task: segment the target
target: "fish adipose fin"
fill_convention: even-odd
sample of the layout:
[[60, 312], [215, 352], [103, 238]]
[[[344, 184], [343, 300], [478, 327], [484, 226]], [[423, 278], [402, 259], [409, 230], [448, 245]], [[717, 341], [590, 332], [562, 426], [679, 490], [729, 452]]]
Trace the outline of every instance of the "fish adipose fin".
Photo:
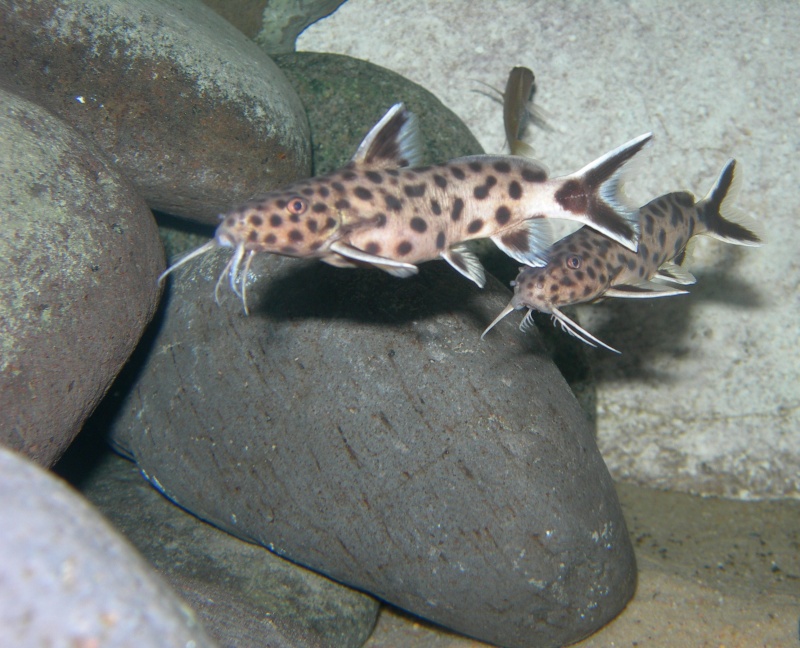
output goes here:
[[547, 249], [552, 245], [554, 237], [551, 225], [547, 219], [531, 219], [524, 222], [517, 227], [493, 236], [490, 238], [503, 252], [517, 261], [526, 265], [536, 267], [544, 267], [547, 262]]
[[674, 296], [683, 294], [687, 294], [687, 291], [650, 281], [647, 281], [635, 284], [615, 286], [605, 291], [603, 297], [633, 298], [650, 298]]
[[406, 109], [403, 103], [398, 103], [391, 107], [384, 116], [369, 132], [361, 143], [352, 159], [352, 163], [378, 168], [391, 168], [419, 166], [421, 162], [421, 147], [419, 129], [417, 117]]
[[345, 264], [337, 263], [337, 260], [329, 257], [322, 259], [331, 265], [342, 267], [348, 267], [358, 265], [353, 261], [369, 264], [378, 268], [394, 276], [405, 278], [412, 276], [418, 273], [418, 268], [414, 265], [393, 260], [388, 258], [370, 254], [340, 241], [336, 241], [330, 245], [329, 249], [344, 258]]
[[638, 210], [625, 204], [622, 189], [623, 168], [652, 139], [652, 133], [647, 133], [630, 141], [596, 160], [568, 178], [556, 194], [555, 198], [562, 208], [572, 213], [574, 219], [587, 225], [633, 251], [637, 251], [639, 233]]
[[456, 245], [441, 253], [440, 256], [445, 260], [458, 272], [475, 283], [482, 289], [485, 284], [485, 274], [484, 269], [477, 256], [464, 245]]
[[707, 229], [706, 234], [729, 243], [750, 246], [758, 246], [762, 244], [762, 236], [756, 231], [757, 227], [750, 218], [734, 207], [733, 203], [737, 197], [741, 183], [740, 176], [736, 171], [736, 160], [730, 160], [723, 169], [715, 185], [698, 206], [702, 207], [702, 221]]
[[668, 281], [682, 285], [691, 285], [696, 283], [696, 277], [676, 263], [667, 262], [661, 265], [655, 277], [664, 281]]

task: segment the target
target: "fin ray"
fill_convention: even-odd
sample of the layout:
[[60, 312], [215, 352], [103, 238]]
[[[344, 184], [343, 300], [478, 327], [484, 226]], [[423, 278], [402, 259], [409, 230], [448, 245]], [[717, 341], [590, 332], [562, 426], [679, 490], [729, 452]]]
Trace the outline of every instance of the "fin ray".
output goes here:
[[401, 262], [388, 258], [370, 254], [340, 241], [336, 241], [330, 245], [330, 250], [342, 256], [347, 260], [353, 260], [372, 265], [394, 276], [405, 278], [412, 276], [418, 273], [418, 269], [416, 265]]
[[359, 146], [352, 159], [353, 163], [368, 165], [374, 168], [393, 168], [418, 166], [421, 162], [421, 147], [418, 121], [416, 115], [407, 110], [403, 103], [398, 103], [390, 108], [387, 112], [369, 132]]
[[479, 259], [467, 246], [462, 244], [453, 246], [448, 250], [443, 251], [440, 255], [446, 261], [458, 272], [475, 283], [482, 289], [485, 284], [485, 271]]

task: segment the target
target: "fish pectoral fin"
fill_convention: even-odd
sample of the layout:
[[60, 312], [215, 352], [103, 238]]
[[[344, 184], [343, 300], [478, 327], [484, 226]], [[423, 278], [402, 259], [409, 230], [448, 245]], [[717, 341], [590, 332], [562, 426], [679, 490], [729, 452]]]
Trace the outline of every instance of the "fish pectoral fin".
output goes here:
[[417, 117], [405, 108], [404, 103], [398, 103], [391, 107], [378, 123], [371, 129], [359, 146], [351, 161], [360, 165], [366, 165], [372, 168], [393, 168], [418, 166], [421, 162], [421, 146], [419, 129]]
[[485, 286], [485, 274], [484, 269], [480, 261], [474, 253], [468, 249], [466, 245], [456, 245], [442, 252], [440, 256], [445, 260], [458, 272], [475, 283], [481, 288]]
[[526, 265], [534, 267], [544, 267], [547, 263], [546, 251], [553, 243], [552, 227], [547, 219], [538, 218], [525, 221], [518, 226], [495, 235], [490, 238], [503, 252], [517, 261]]
[[691, 285], [696, 283], [696, 278], [689, 272], [683, 268], [681, 266], [671, 262], [667, 262], [661, 265], [655, 277], [656, 278], [682, 285]]
[[605, 291], [603, 297], [634, 298], [649, 298], [664, 297], [687, 294], [687, 291], [650, 281], [646, 281], [640, 283], [615, 286]]
[[614, 353], [620, 354], [621, 352], [603, 342], [598, 338], [594, 336], [580, 326], [574, 321], [569, 318], [557, 308], [553, 308], [551, 315], [554, 321], [558, 323], [564, 331], [592, 347], [600, 346]]
[[[336, 241], [330, 245], [329, 250], [343, 257], [344, 261], [350, 264], [350, 266], [341, 263], [340, 267], [348, 267], [358, 265], [354, 261], [372, 265], [394, 276], [405, 278], [412, 276], [418, 273], [418, 269], [415, 265], [398, 261], [388, 258], [370, 254], [364, 251], [340, 241]], [[325, 261], [332, 265], [338, 265], [329, 256]]]

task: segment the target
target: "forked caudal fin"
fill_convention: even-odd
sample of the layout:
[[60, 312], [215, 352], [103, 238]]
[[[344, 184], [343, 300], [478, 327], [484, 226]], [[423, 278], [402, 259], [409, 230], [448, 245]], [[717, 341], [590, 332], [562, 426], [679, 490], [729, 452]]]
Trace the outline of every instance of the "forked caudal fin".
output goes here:
[[596, 160], [568, 178], [556, 194], [555, 198], [562, 208], [574, 215], [574, 219], [587, 225], [633, 251], [637, 251], [639, 231], [638, 209], [626, 205], [621, 190], [623, 170], [625, 166], [652, 138], [652, 133], [648, 133], [630, 141]]
[[699, 204], [702, 209], [702, 221], [707, 229], [706, 234], [726, 242], [740, 245], [753, 246], [759, 246], [763, 243], [761, 236], [753, 229], [757, 229], [744, 214], [734, 207], [734, 203], [738, 195], [741, 183], [740, 176], [737, 172], [735, 160], [730, 160], [723, 169], [717, 181], [708, 194]]

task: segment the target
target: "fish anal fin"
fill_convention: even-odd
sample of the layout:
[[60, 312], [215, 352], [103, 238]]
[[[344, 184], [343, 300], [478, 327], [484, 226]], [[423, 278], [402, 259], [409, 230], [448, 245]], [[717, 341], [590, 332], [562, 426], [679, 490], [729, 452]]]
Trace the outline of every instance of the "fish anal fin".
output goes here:
[[464, 245], [456, 245], [448, 250], [443, 251], [440, 255], [446, 261], [458, 272], [475, 283], [482, 289], [485, 284], [485, 271], [477, 256]]
[[340, 241], [336, 241], [330, 245], [329, 249], [341, 257], [338, 259], [332, 256], [324, 257], [323, 261], [338, 267], [352, 267], [357, 266], [358, 262], [368, 264], [378, 268], [394, 276], [405, 278], [418, 274], [418, 268], [414, 265], [371, 254]]
[[393, 168], [413, 166], [418, 166], [421, 161], [421, 147], [418, 121], [416, 116], [405, 108], [404, 103], [397, 103], [389, 109], [383, 117], [369, 132], [359, 146], [352, 159], [353, 163], [364, 165], [374, 168]]
[[683, 294], [687, 294], [687, 291], [651, 281], [646, 281], [635, 284], [629, 284], [614, 286], [606, 290], [602, 296], [606, 297], [633, 298], [650, 298], [674, 296]]
[[525, 221], [518, 226], [504, 231], [491, 237], [492, 241], [506, 254], [521, 263], [535, 267], [544, 267], [547, 261], [546, 252], [553, 242], [553, 234], [551, 225], [547, 219], [536, 218]]
[[691, 285], [696, 283], [696, 278], [689, 272], [681, 266], [671, 262], [667, 262], [661, 265], [655, 277], [664, 281], [668, 281], [682, 285]]

